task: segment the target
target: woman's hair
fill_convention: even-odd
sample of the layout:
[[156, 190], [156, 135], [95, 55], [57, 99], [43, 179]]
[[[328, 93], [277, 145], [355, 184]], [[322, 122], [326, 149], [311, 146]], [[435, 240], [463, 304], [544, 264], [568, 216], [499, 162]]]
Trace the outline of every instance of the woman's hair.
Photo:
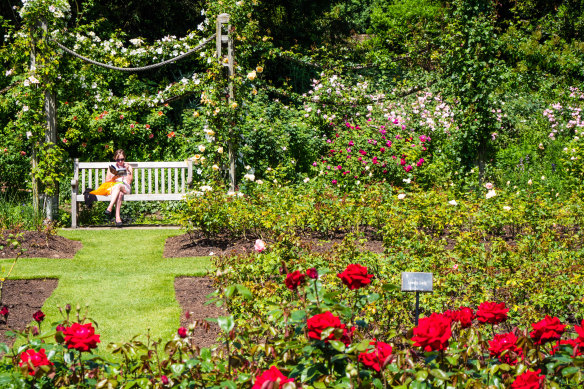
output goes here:
[[125, 153], [123, 149], [120, 149], [116, 150], [113, 156], [114, 160], [115, 160], [122, 157], [124, 158], [126, 157]]

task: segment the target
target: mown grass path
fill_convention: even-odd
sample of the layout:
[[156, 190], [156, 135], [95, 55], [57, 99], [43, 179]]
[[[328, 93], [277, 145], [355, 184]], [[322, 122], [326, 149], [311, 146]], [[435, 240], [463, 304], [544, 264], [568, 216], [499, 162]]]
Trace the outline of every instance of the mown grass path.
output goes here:
[[[57, 307], [71, 304], [74, 310], [77, 305], [81, 306], [83, 312], [88, 305], [89, 316], [99, 324], [97, 332], [101, 335], [100, 352], [104, 352], [106, 345], [112, 342], [130, 341], [135, 335], [146, 335], [149, 331], [153, 339], [170, 340], [178, 328], [181, 309], [175, 298], [174, 278], [178, 276], [189, 276], [204, 275], [210, 266], [209, 258], [163, 258], [164, 243], [167, 238], [182, 233], [177, 230], [167, 230], [107, 229], [109, 230], [59, 231], [60, 236], [83, 242], [83, 248], [79, 250], [73, 259], [49, 259], [41, 258], [19, 259], [11, 278], [59, 278], [59, 285], [44, 305], [43, 310], [47, 316], [45, 321], [51, 323], [62, 319]], [[6, 265], [11, 262], [5, 259], [1, 265]]]

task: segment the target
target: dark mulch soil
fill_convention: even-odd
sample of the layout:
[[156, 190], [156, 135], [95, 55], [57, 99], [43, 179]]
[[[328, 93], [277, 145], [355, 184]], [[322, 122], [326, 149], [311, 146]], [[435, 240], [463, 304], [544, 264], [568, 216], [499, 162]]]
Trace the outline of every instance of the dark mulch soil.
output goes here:
[[0, 343], [13, 344], [15, 338], [6, 336], [6, 330], [17, 331], [22, 331], [33, 321], [33, 314], [37, 311], [41, 309], [45, 301], [52, 293], [58, 283], [58, 279], [29, 279], [27, 280], [7, 280], [2, 289], [2, 306], [7, 306], [9, 310], [9, 314], [5, 321], [4, 316], [0, 316]]
[[[40, 231], [24, 231], [20, 232], [8, 231], [0, 231], [0, 247], [4, 246], [0, 251], [0, 259], [7, 258], [14, 258], [21, 252], [21, 257], [28, 258], [73, 258], [76, 252], [82, 247], [82, 243], [78, 241], [74, 241], [57, 235]], [[16, 246], [10, 243], [16, 239], [20, 244]]]
[[181, 317], [181, 326], [188, 327], [194, 324], [193, 343], [199, 347], [210, 347], [216, 343], [216, 339], [220, 330], [217, 324], [206, 321], [207, 318], [216, 318], [220, 316], [226, 316], [225, 310], [221, 307], [217, 307], [214, 303], [210, 304], [205, 304], [210, 300], [205, 297], [215, 290], [210, 279], [203, 277], [177, 277], [174, 284], [175, 288], [176, 298], [182, 308], [183, 314]]
[[[225, 234], [219, 234], [211, 238], [209, 238], [200, 233], [193, 233], [175, 236], [167, 239], [164, 250], [164, 257], [168, 258], [177, 257], [193, 257], [200, 256], [221, 255], [240, 254], [254, 250], [255, 237], [243, 238], [234, 238]], [[341, 232], [325, 237], [315, 233], [307, 233], [299, 235], [300, 244], [311, 251], [321, 253], [330, 252], [343, 242], [346, 234]], [[360, 245], [359, 249], [369, 251], [376, 253], [383, 253], [383, 242], [371, 231], [365, 231], [365, 235], [366, 241]], [[269, 239], [266, 244], [270, 244]]]

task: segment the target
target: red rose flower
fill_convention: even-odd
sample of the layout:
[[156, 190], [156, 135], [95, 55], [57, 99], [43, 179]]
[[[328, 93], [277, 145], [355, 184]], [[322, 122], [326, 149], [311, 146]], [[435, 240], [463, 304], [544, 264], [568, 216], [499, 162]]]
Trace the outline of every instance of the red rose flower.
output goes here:
[[[344, 324], [341, 324], [339, 317], [333, 315], [330, 311], [326, 311], [326, 312], [319, 314], [313, 316], [307, 320], [308, 334], [309, 338], [314, 339], [321, 340], [321, 336], [322, 332], [328, 328], [332, 327], [338, 329], [343, 329], [343, 335], [347, 334], [346, 333], [346, 329]], [[334, 333], [331, 333], [326, 340], [335, 339]]]
[[[266, 370], [259, 376], [256, 378], [252, 389], [261, 389], [265, 387], [274, 389], [278, 388], [282, 388], [284, 384], [295, 381], [293, 380], [295, 379], [289, 378], [282, 374], [277, 367], [273, 366]], [[268, 384], [276, 382], [277, 386]]]
[[164, 385], [168, 385], [170, 382], [167, 376], [165, 375], [163, 375], [159, 378], [161, 378], [161, 383]]
[[460, 310], [450, 311], [450, 310], [445, 312], [444, 315], [448, 317], [453, 321], [459, 322], [461, 324], [461, 328], [467, 328], [471, 327], [473, 320], [475, 316], [473, 310], [467, 307], [460, 307]]
[[316, 269], [315, 268], [311, 268], [306, 270], [306, 274], [309, 278], [314, 279], [318, 279], [318, 273]]
[[560, 339], [565, 329], [566, 325], [561, 324], [561, 323], [557, 317], [551, 317], [546, 315], [544, 319], [536, 323], [531, 324], [534, 330], [530, 332], [530, 336], [534, 341], [535, 344], [543, 344]]
[[499, 324], [507, 319], [507, 312], [510, 310], [505, 308], [505, 303], [484, 302], [479, 305], [476, 314], [477, 319], [480, 323]]
[[40, 348], [39, 353], [32, 349], [27, 350], [21, 353], [20, 358], [19, 367], [27, 366], [29, 375], [34, 376], [36, 372], [36, 368], [42, 366], [50, 366], [54, 364], [48, 360], [48, 358], [45, 353], [45, 349]]
[[45, 314], [40, 310], [33, 314], [33, 319], [39, 323], [40, 323], [44, 320], [45, 316]]
[[342, 282], [346, 285], [352, 290], [360, 288], [370, 283], [373, 275], [367, 273], [368, 269], [365, 267], [358, 264], [349, 264], [343, 272], [336, 275], [342, 280]]
[[576, 339], [568, 339], [566, 340], [561, 340], [557, 341], [550, 351], [550, 355], [555, 355], [559, 350], [561, 345], [569, 345], [573, 350], [572, 355], [575, 356], [580, 356], [584, 355], [584, 348], [582, 348], [578, 347], [578, 343]]
[[512, 333], [507, 333], [505, 334], [496, 334], [493, 340], [489, 342], [489, 349], [491, 357], [497, 357], [501, 363], [505, 363], [511, 365], [517, 364], [517, 359], [522, 356], [523, 352], [522, 348], [517, 346], [517, 337]]
[[527, 371], [517, 377], [510, 387], [512, 389], [539, 389], [543, 388], [543, 382], [545, 379], [545, 375], [539, 376], [540, 370], [534, 371]]
[[7, 306], [3, 306], [0, 310], [0, 315], [2, 315], [6, 318], [7, 318], [9, 314], [9, 310]]
[[382, 368], [386, 366], [389, 361], [392, 352], [392, 348], [390, 345], [383, 342], [378, 342], [374, 340], [368, 344], [375, 346], [372, 350], [360, 353], [357, 359], [364, 365], [373, 369], [379, 372]]
[[69, 349], [75, 349], [82, 352], [85, 351], [89, 351], [90, 349], [97, 348], [97, 345], [100, 341], [100, 335], [95, 334], [95, 330], [91, 323], [83, 324], [75, 323], [64, 330], [65, 342]]
[[575, 344], [574, 349], [575, 347], [575, 352], [579, 352], [578, 356], [579, 355], [582, 355], [584, 352], [584, 320], [582, 320], [581, 325], [582, 326], [574, 326], [574, 329], [578, 335], [578, 336], [575, 340]]
[[187, 336], [187, 329], [184, 327], [180, 327], [177, 332], [178, 332], [178, 335], [182, 338], [186, 338]]
[[429, 317], [420, 319], [418, 326], [413, 329], [413, 335], [412, 339], [415, 343], [414, 346], [421, 347], [426, 351], [446, 350], [449, 340], [452, 334], [451, 329], [451, 319], [444, 315], [436, 313], [434, 313]]
[[303, 273], [297, 270], [291, 273], [288, 273], [286, 277], [285, 282], [286, 286], [291, 290], [295, 290], [296, 289], [305, 282], [306, 274]]

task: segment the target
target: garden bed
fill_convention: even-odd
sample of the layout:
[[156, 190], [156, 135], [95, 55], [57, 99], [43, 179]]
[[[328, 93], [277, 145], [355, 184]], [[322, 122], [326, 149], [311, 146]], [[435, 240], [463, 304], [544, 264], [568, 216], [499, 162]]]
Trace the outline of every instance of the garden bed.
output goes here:
[[[165, 258], [184, 257], [192, 257], [216, 255], [242, 254], [252, 252], [254, 248], [256, 237], [238, 238], [234, 238], [228, 234], [218, 234], [210, 238], [199, 232], [180, 235], [168, 238], [166, 242], [163, 254]], [[300, 244], [304, 246], [309, 250], [316, 253], [323, 253], [332, 251], [338, 245], [343, 241], [347, 234], [343, 232], [335, 233], [329, 236], [323, 236], [314, 232], [305, 232], [299, 235]], [[367, 241], [363, 243], [360, 249], [377, 253], [383, 253], [383, 243], [371, 230], [364, 233]], [[265, 242], [269, 245], [271, 242], [268, 240]]]
[[[59, 259], [66, 258], [73, 258], [76, 252], [82, 248], [82, 242], [71, 240], [48, 232], [38, 231], [4, 231], [0, 233], [0, 247], [4, 246], [0, 251], [0, 259], [15, 258], [18, 254], [22, 252], [21, 258], [55, 258]], [[14, 240], [19, 241], [17, 246], [10, 243]]]
[[10, 310], [6, 322], [3, 316], [0, 316], [0, 343], [12, 344], [15, 338], [6, 336], [6, 331], [23, 331], [33, 320], [33, 314], [37, 311], [41, 309], [45, 301], [52, 293], [58, 284], [58, 279], [25, 279], [21, 280], [7, 280], [4, 284], [2, 292], [2, 306], [6, 306]]
[[194, 323], [195, 327], [191, 337], [192, 343], [199, 347], [210, 347], [214, 345], [220, 330], [216, 323], [210, 323], [204, 319], [215, 318], [226, 315], [226, 311], [222, 307], [218, 307], [214, 304], [205, 304], [210, 300], [206, 297], [215, 290], [212, 282], [209, 278], [203, 277], [177, 277], [174, 282], [176, 298], [183, 312], [181, 316], [180, 323], [182, 327], [187, 327]]

